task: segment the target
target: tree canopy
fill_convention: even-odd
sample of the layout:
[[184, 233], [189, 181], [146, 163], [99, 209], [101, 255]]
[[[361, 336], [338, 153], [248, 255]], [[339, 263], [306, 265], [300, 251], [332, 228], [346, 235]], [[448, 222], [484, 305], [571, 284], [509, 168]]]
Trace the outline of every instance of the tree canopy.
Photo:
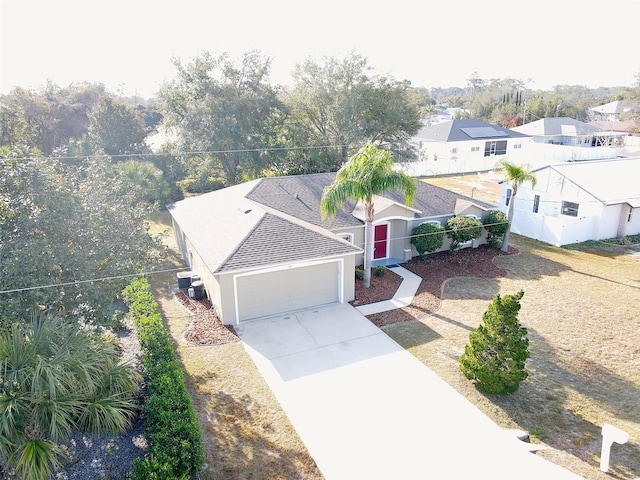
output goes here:
[[136, 273], [147, 267], [160, 252], [158, 244], [148, 234], [145, 223], [149, 208], [143, 201], [146, 192], [137, 186], [120, 167], [106, 159], [67, 163], [60, 160], [41, 158], [32, 150], [1, 149], [0, 154], [0, 254], [0, 291], [9, 291], [0, 295], [0, 327], [28, 318], [31, 311], [43, 309], [72, 313], [89, 321], [105, 319], [114, 299], [122, 287], [122, 280], [76, 283], [83, 280], [104, 278]]
[[186, 63], [176, 57], [174, 64], [177, 70], [177, 79], [163, 85], [159, 94], [160, 105], [165, 116], [165, 127], [174, 129], [178, 138], [178, 152], [196, 152], [209, 167], [212, 176], [216, 170], [223, 173], [228, 185], [236, 183], [244, 177], [253, 178], [260, 175], [267, 164], [265, 149], [278, 146], [278, 128], [284, 107], [278, 97], [278, 90], [269, 84], [270, 60], [256, 51], [246, 53], [237, 61], [231, 60], [227, 54], [214, 55], [209, 52], [205, 52]]

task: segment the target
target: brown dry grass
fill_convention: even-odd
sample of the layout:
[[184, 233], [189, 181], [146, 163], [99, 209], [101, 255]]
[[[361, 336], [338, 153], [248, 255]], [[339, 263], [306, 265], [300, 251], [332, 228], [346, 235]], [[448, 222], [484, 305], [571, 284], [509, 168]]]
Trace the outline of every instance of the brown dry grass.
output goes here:
[[[503, 427], [518, 428], [534, 433], [535, 439], [553, 448], [539, 454], [589, 479], [631, 479], [640, 476], [640, 324], [638, 313], [640, 298], [640, 254], [572, 251], [549, 246], [515, 235], [512, 243], [522, 253], [495, 259], [495, 263], [506, 270], [503, 278], [455, 278], [447, 281], [443, 289], [443, 302], [435, 314], [411, 321], [384, 327], [386, 332]], [[525, 292], [519, 318], [529, 331], [531, 357], [528, 363], [529, 377], [514, 395], [485, 395], [479, 392], [463, 377], [458, 368], [458, 359], [468, 340], [469, 333], [478, 326], [489, 302], [497, 293], [514, 293], [522, 288]], [[613, 445], [609, 476], [599, 471], [601, 428], [604, 423], [610, 423], [629, 432], [630, 441], [626, 445]]]
[[[323, 477], [281, 407], [240, 342], [211, 346], [193, 346], [181, 340], [191, 317], [169, 292], [169, 285], [177, 283], [175, 273], [153, 275], [151, 281], [154, 294], [160, 305], [165, 323], [173, 338], [178, 355], [184, 369], [187, 386], [195, 409], [199, 417], [205, 452], [206, 467], [200, 478], [211, 480], [248, 479], [255, 480], [280, 479], [319, 480]], [[162, 234], [168, 246], [175, 250], [169, 216], [164, 212], [155, 216], [152, 226], [153, 233]], [[184, 263], [175, 255], [164, 268], [180, 268]]]

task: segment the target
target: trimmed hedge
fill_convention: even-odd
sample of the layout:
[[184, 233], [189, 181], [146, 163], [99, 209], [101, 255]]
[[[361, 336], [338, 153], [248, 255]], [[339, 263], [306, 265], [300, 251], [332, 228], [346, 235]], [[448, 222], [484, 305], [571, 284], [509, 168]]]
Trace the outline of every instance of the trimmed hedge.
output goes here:
[[136, 325], [142, 347], [148, 398], [144, 407], [146, 434], [149, 444], [149, 454], [143, 459], [137, 459], [134, 465], [133, 480], [185, 480], [194, 477], [204, 466], [204, 451], [197, 416], [187, 392], [183, 374], [168, 333], [164, 327], [159, 307], [152, 294], [147, 279], [139, 278], [134, 280], [123, 290], [123, 296]]

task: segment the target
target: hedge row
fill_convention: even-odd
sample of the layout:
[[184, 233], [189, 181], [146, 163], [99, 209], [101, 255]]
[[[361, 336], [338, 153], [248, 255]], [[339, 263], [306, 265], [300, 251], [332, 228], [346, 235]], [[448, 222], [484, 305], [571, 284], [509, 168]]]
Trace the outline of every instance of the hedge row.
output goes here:
[[204, 463], [204, 453], [197, 416], [186, 390], [183, 373], [174, 350], [168, 333], [164, 327], [158, 304], [152, 295], [148, 281], [144, 278], [134, 279], [123, 291], [123, 296], [137, 328], [142, 348], [142, 361], [145, 366], [148, 398], [145, 405], [145, 424], [149, 450], [148, 454], [143, 460], [137, 459], [134, 465], [133, 480], [172, 480], [193, 478], [201, 469]]

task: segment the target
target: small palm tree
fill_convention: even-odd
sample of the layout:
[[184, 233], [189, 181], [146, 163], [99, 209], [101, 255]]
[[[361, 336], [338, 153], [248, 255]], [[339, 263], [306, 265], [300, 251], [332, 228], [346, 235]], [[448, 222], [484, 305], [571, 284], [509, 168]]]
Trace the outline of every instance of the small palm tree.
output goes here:
[[60, 465], [61, 455], [60, 443], [75, 429], [115, 433], [129, 427], [136, 411], [135, 396], [138, 390], [138, 375], [132, 367], [119, 363], [119, 354], [115, 345], [73, 322], [65, 322], [55, 315], [43, 314], [27, 323], [17, 323], [0, 333], [0, 462], [14, 468], [20, 477], [29, 480], [49, 480], [52, 471]]
[[374, 196], [381, 195], [390, 190], [398, 190], [404, 194], [406, 204], [411, 205], [416, 193], [415, 180], [403, 173], [392, 170], [393, 160], [390, 152], [370, 144], [362, 148], [343, 165], [337, 173], [333, 183], [329, 185], [324, 189], [321, 201], [321, 213], [323, 219], [333, 218], [339, 207], [349, 200], [364, 203], [365, 219], [364, 285], [365, 289], [370, 286], [371, 278], [371, 262], [373, 255], [373, 246]]
[[508, 227], [503, 238], [501, 249], [505, 253], [508, 249], [511, 225], [514, 213], [514, 205], [519, 185], [523, 184], [525, 182], [530, 181], [533, 187], [536, 183], [536, 177], [531, 171], [529, 165], [517, 165], [504, 160], [498, 164], [502, 167], [505, 178], [505, 180], [511, 182], [512, 193], [508, 209], [507, 217]]

